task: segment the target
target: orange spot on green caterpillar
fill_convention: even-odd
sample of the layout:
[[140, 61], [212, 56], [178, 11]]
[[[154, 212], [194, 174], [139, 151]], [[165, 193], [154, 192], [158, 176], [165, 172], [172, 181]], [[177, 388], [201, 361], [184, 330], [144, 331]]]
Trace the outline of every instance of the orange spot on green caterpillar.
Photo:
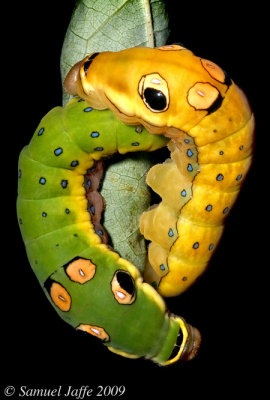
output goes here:
[[80, 258], [70, 263], [66, 268], [66, 273], [72, 281], [82, 284], [86, 283], [94, 277], [96, 270], [96, 265], [91, 262], [90, 260]]
[[71, 298], [69, 294], [65, 288], [57, 282], [53, 282], [50, 289], [50, 295], [55, 305], [61, 310], [65, 312], [69, 311], [71, 306]]
[[89, 334], [99, 338], [100, 339], [107, 342], [108, 340], [109, 342], [110, 338], [107, 332], [101, 327], [88, 324], [81, 324], [75, 329], [80, 330], [86, 332]]

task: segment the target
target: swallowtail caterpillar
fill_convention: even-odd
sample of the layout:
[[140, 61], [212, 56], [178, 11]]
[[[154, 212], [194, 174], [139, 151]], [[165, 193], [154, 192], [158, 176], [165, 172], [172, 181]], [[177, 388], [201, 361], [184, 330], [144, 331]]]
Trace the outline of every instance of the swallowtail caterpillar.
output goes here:
[[[64, 86], [67, 91], [82, 98], [72, 100], [67, 106], [54, 108], [41, 121], [30, 143], [21, 153], [19, 163], [19, 192], [17, 206], [19, 223], [30, 263], [46, 294], [60, 316], [75, 328], [98, 337], [113, 352], [130, 358], [145, 357], [163, 365], [193, 358], [200, 344], [200, 333], [181, 318], [168, 313], [163, 300], [153, 286], [164, 296], [176, 295], [187, 289], [204, 270], [222, 233], [224, 219], [235, 200], [251, 161], [254, 119], [245, 97], [238, 87], [212, 62], [195, 57], [193, 53], [180, 46], [172, 45], [156, 49], [135, 48], [117, 52], [94, 53], [75, 65], [68, 74]], [[150, 169], [146, 182], [162, 197], [162, 203], [141, 215], [140, 228], [146, 239], [150, 240], [148, 265], [145, 274], [146, 283], [135, 266], [120, 257], [107, 243], [107, 236], [100, 223], [103, 201], [97, 190], [103, 171], [102, 158], [117, 152], [124, 153], [141, 150], [151, 151], [167, 145], [171, 153], [171, 159]], [[139, 143], [135, 125], [144, 124]]]
[[161, 203], [142, 214], [140, 222], [140, 229], [146, 239], [151, 241], [148, 252], [149, 261], [145, 274], [145, 280], [155, 285], [162, 296], [175, 296], [186, 290], [204, 271], [222, 235], [225, 219], [234, 203], [251, 164], [253, 148], [254, 116], [244, 94], [219, 66], [210, 61], [197, 57], [190, 51], [180, 45], [169, 45], [158, 48], [133, 48], [118, 52], [94, 53], [75, 65], [67, 77], [65, 83], [66, 90], [83, 98], [96, 109], [111, 109], [120, 120], [127, 124], [143, 124], [151, 134], [161, 134], [170, 139], [168, 146], [172, 156], [165, 163], [156, 165], [149, 170], [146, 183], [162, 198]]
[[120, 122], [110, 110], [96, 111], [82, 100], [74, 99], [65, 106], [52, 109], [41, 121], [28, 145], [21, 152], [19, 162], [17, 213], [21, 231], [30, 263], [44, 291], [61, 318], [78, 330], [97, 337], [112, 351], [124, 356], [134, 358], [143, 356], [165, 366], [180, 359], [188, 360], [194, 356], [200, 343], [200, 333], [181, 318], [168, 313], [162, 298], [151, 285], [144, 282], [138, 269], [129, 262], [118, 255], [107, 243], [107, 235], [100, 221], [103, 204], [103, 200], [98, 190], [103, 171], [102, 158], [117, 152], [124, 153], [140, 150], [152, 151], [166, 145], [167, 141], [163, 136], [155, 136], [140, 127], [139, 134], [134, 126], [128, 126]]

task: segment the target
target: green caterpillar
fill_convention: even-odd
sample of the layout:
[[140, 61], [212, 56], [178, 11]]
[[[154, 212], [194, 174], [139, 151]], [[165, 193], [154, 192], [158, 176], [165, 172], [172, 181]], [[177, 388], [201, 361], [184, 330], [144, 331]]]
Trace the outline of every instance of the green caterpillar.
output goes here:
[[[220, 67], [210, 61], [197, 57], [183, 46], [169, 45], [158, 48], [134, 48], [116, 52], [94, 53], [77, 63], [67, 75], [64, 86], [68, 93], [82, 97], [70, 102], [66, 107], [53, 109], [40, 123], [29, 145], [21, 153], [19, 164], [18, 218], [30, 263], [47, 295], [61, 317], [75, 328], [100, 338], [110, 350], [127, 357], [145, 357], [163, 365], [193, 358], [200, 344], [200, 333], [179, 317], [168, 314], [163, 300], [153, 287], [163, 296], [175, 296], [186, 290], [204, 271], [222, 235], [225, 220], [236, 199], [251, 164], [253, 151], [254, 116], [245, 95]], [[167, 145], [171, 153], [171, 158], [149, 169], [146, 182], [162, 199], [160, 204], [143, 213], [140, 219], [140, 229], [146, 239], [151, 241], [148, 250], [148, 262], [144, 274], [145, 283], [139, 270], [128, 261], [121, 258], [108, 244], [107, 236], [100, 222], [104, 205], [98, 189], [103, 172], [102, 158], [118, 152], [123, 154], [135, 151], [152, 151]], [[138, 135], [137, 124], [142, 124], [145, 129]]]
[[65, 106], [52, 109], [40, 122], [29, 145], [22, 150], [19, 160], [19, 169], [17, 211], [19, 224], [30, 263], [44, 291], [60, 317], [75, 328], [97, 337], [112, 351], [123, 356], [134, 358], [143, 357], [151, 359], [161, 365], [166, 365], [182, 359], [187, 360], [193, 358], [200, 344], [200, 335], [196, 328], [192, 327], [181, 318], [168, 313], [163, 300], [150, 284], [144, 283], [139, 271], [130, 263], [122, 258], [108, 246], [106, 234], [100, 223], [101, 213], [103, 209], [102, 197], [97, 192], [102, 173], [101, 159], [117, 152], [124, 154], [128, 152], [141, 151], [153, 151], [166, 145], [167, 141], [163, 136], [150, 135], [146, 130], [122, 124], [110, 110], [97, 111], [90, 107], [81, 99], [74, 99]]

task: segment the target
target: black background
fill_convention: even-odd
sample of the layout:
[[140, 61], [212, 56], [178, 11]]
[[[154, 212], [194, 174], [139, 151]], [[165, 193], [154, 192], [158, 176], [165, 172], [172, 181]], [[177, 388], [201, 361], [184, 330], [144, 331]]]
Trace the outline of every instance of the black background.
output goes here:
[[168, 399], [181, 398], [184, 394], [194, 399], [196, 395], [217, 398], [239, 395], [241, 399], [253, 392], [258, 396], [264, 386], [263, 363], [266, 356], [268, 330], [266, 326], [268, 316], [265, 312], [265, 295], [266, 272], [269, 267], [268, 248], [264, 243], [267, 209], [267, 157], [267, 100], [269, 96], [267, 50], [265, 35], [267, 23], [259, 6], [226, 2], [204, 3], [199, 6], [194, 3], [177, 7], [178, 2], [168, 2], [171, 32], [169, 42], [179, 41], [199, 55], [220, 64], [247, 94], [257, 120], [255, 157], [253, 165], [236, 204], [227, 221], [223, 238], [204, 276], [186, 293], [175, 299], [167, 299], [168, 309], [182, 316], [201, 331], [203, 339], [200, 351], [193, 361], [162, 368], [149, 361], [124, 359], [109, 352], [104, 346], [80, 336], [59, 318], [45, 297], [28, 263], [16, 220], [17, 160], [21, 148], [28, 143], [41, 117], [54, 106], [61, 104], [61, 87], [59, 63], [62, 43], [73, 7], [73, 1], [62, 0], [44, 2], [13, 2], [4, 6], [2, 18], [7, 20], [7, 26], [2, 26], [1, 47], [2, 59], [1, 66], [3, 125], [1, 132], [2, 147], [1, 192], [1, 219], [3, 235], [1, 241], [1, 302], [2, 367], [1, 384], [14, 386], [27, 385], [40, 388], [60, 385], [88, 385], [94, 389], [99, 385], [126, 385], [125, 398], [153, 396]]

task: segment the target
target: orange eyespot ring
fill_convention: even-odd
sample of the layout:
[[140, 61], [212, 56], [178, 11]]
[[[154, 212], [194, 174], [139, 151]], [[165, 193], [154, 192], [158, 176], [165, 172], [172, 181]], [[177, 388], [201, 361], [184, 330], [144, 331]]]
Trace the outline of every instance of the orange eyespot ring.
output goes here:
[[188, 103], [197, 110], [208, 110], [216, 101], [219, 98], [220, 94], [217, 88], [216, 88], [210, 84], [209, 83], [197, 82], [194, 86], [190, 88], [188, 92], [187, 99]]
[[62, 311], [66, 312], [70, 310], [71, 304], [71, 298], [69, 294], [65, 288], [57, 282], [53, 282], [50, 288], [50, 295], [55, 305]]
[[90, 325], [91, 324], [81, 324], [75, 329], [80, 330], [81, 330], [96, 337], [106, 342], [110, 340], [110, 338], [108, 334], [102, 327]]
[[117, 302], [121, 304], [131, 304], [135, 301], [136, 297], [136, 291], [134, 281], [129, 272], [122, 270], [118, 270], [114, 275], [114, 276], [111, 283], [112, 291]]
[[222, 83], [225, 83], [226, 77], [225, 72], [216, 64], [208, 60], [202, 59], [201, 58], [201, 63], [203, 67], [208, 73], [212, 78]]
[[91, 262], [90, 260], [80, 258], [70, 263], [66, 268], [66, 273], [72, 281], [82, 284], [86, 283], [94, 277], [96, 270], [96, 265]]

